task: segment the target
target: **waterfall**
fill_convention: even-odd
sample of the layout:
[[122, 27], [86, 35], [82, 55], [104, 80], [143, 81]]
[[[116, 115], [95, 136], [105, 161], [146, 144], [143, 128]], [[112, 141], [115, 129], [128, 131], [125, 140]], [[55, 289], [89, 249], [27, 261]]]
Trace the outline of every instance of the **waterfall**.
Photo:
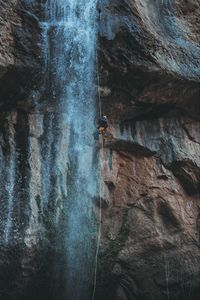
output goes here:
[[8, 244], [10, 235], [10, 232], [12, 227], [13, 215], [12, 217], [13, 211], [14, 192], [15, 177], [15, 173], [16, 159], [14, 151], [12, 148], [11, 152], [12, 151], [10, 155], [8, 164], [7, 169], [7, 174], [6, 187], [8, 204], [7, 213], [7, 218], [5, 228], [5, 236], [4, 234], [5, 243]]
[[15, 136], [15, 132], [12, 120], [12, 116], [11, 114], [11, 119], [8, 119], [9, 137], [8, 136], [9, 146], [9, 152], [6, 163], [6, 169], [5, 167], [6, 172], [5, 177], [5, 193], [7, 201], [7, 213], [4, 231], [4, 239], [6, 246], [9, 242], [12, 228], [13, 218], [14, 195], [15, 178], [16, 168], [16, 153]]
[[[46, 70], [45, 75], [46, 95], [49, 107], [52, 107], [47, 124], [46, 137], [43, 148], [43, 198], [47, 207], [52, 197], [51, 189], [62, 191], [62, 187], [66, 184], [66, 209], [67, 223], [65, 231], [66, 259], [66, 273], [67, 299], [75, 300], [88, 299], [91, 294], [94, 268], [95, 246], [95, 225], [92, 206], [92, 198], [97, 194], [96, 172], [93, 160], [94, 143], [93, 138], [95, 111], [95, 95], [94, 70], [96, 35], [96, 0], [48, 0], [45, 5], [45, 20], [42, 25], [44, 29], [43, 33], [45, 44], [45, 58]], [[67, 175], [65, 184], [60, 175], [60, 167], [67, 169]]]

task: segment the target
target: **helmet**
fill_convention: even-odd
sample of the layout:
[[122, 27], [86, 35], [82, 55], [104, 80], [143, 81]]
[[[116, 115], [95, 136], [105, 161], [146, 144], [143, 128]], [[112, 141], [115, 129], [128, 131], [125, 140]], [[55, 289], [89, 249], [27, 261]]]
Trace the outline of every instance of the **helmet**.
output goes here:
[[107, 116], [103, 116], [103, 119], [106, 120], [107, 120]]

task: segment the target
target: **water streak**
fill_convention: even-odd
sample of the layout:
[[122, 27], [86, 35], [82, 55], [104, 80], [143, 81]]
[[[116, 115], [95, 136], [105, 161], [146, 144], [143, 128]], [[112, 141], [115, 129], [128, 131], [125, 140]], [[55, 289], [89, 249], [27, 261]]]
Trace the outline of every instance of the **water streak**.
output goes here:
[[5, 227], [4, 232], [4, 238], [5, 244], [8, 244], [10, 239], [12, 226], [13, 222], [13, 215], [14, 195], [15, 178], [16, 168], [16, 155], [15, 136], [15, 132], [13, 127], [12, 120], [10, 120], [9, 123], [9, 143], [10, 149], [7, 162], [6, 173], [6, 178], [5, 183], [6, 181], [5, 189], [6, 193], [7, 205], [7, 215]]
[[[96, 0], [50, 0], [46, 2], [45, 15], [45, 20], [43, 23], [46, 45], [46, 85], [48, 88], [46, 94], [50, 104], [54, 107], [54, 111], [57, 115], [57, 124], [58, 128], [65, 128], [60, 137], [55, 143], [56, 134], [61, 134], [56, 130], [47, 142], [47, 147], [45, 164], [48, 178], [44, 180], [46, 199], [52, 195], [49, 190], [53, 177], [56, 191], [63, 188], [63, 179], [60, 175], [61, 159], [63, 151], [68, 154], [64, 156], [66, 160], [64, 163], [68, 173], [66, 185], [67, 185], [67, 208], [66, 249], [67, 271], [67, 299], [87, 299], [92, 290], [91, 288], [93, 279], [95, 244], [95, 227], [92, 206], [92, 199], [96, 194], [97, 190], [96, 175], [95, 167], [92, 159], [94, 148], [93, 136], [95, 113], [95, 97], [94, 70], [96, 35]], [[49, 161], [51, 157], [52, 141], [54, 144], [54, 156], [53, 165], [49, 167]], [[61, 146], [63, 139], [69, 143], [64, 150]]]

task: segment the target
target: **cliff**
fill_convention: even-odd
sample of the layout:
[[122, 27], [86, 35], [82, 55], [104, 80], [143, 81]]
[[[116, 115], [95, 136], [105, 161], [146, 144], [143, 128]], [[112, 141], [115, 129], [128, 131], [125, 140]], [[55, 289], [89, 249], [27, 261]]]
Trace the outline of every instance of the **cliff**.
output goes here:
[[[103, 171], [101, 180], [102, 190], [102, 232], [98, 268], [96, 299], [119, 300], [165, 300], [199, 299], [200, 267], [200, 176], [199, 139], [200, 127], [199, 121], [200, 71], [199, 67], [200, 55], [200, 4], [195, 0], [164, 0], [100, 0], [97, 7], [98, 15], [98, 50], [99, 88], [103, 113], [107, 115], [110, 123], [101, 160]], [[68, 127], [60, 127], [52, 99], [48, 99], [44, 87], [47, 79], [42, 46], [44, 42], [42, 18], [42, 12], [45, 1], [0, 0], [0, 125], [0, 171], [1, 175], [0, 248], [0, 299], [30, 300], [35, 299], [65, 299], [65, 276], [62, 269], [65, 264], [65, 256], [63, 252], [66, 221], [66, 181], [68, 171], [64, 162], [69, 141], [65, 135]], [[99, 216], [99, 195], [94, 198], [94, 209], [97, 221]], [[45, 202], [47, 193], [55, 200], [50, 203]], [[40, 183], [45, 178], [45, 190]], [[59, 153], [55, 152], [57, 148], [62, 149]], [[9, 221], [12, 215], [13, 223]], [[55, 163], [59, 168], [55, 169]]]
[[110, 133], [105, 143], [104, 160], [104, 183], [103, 236], [99, 280], [103, 283], [99, 287], [99, 299], [185, 299], [198, 299], [199, 293], [200, 251], [199, 228], [200, 161], [199, 156], [199, 81], [200, 77], [199, 60], [200, 56], [199, 39], [199, 21], [200, 5], [195, 1], [129, 1], [101, 1], [99, 5], [99, 52], [102, 107], [111, 120]]

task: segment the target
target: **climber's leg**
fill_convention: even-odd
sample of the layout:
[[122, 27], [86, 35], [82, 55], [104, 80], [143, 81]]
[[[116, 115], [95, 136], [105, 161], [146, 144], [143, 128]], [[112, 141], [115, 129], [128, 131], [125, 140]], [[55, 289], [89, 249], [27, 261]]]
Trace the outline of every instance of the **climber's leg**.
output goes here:
[[100, 133], [98, 129], [94, 132], [93, 136], [96, 141], [99, 139], [99, 135]]

